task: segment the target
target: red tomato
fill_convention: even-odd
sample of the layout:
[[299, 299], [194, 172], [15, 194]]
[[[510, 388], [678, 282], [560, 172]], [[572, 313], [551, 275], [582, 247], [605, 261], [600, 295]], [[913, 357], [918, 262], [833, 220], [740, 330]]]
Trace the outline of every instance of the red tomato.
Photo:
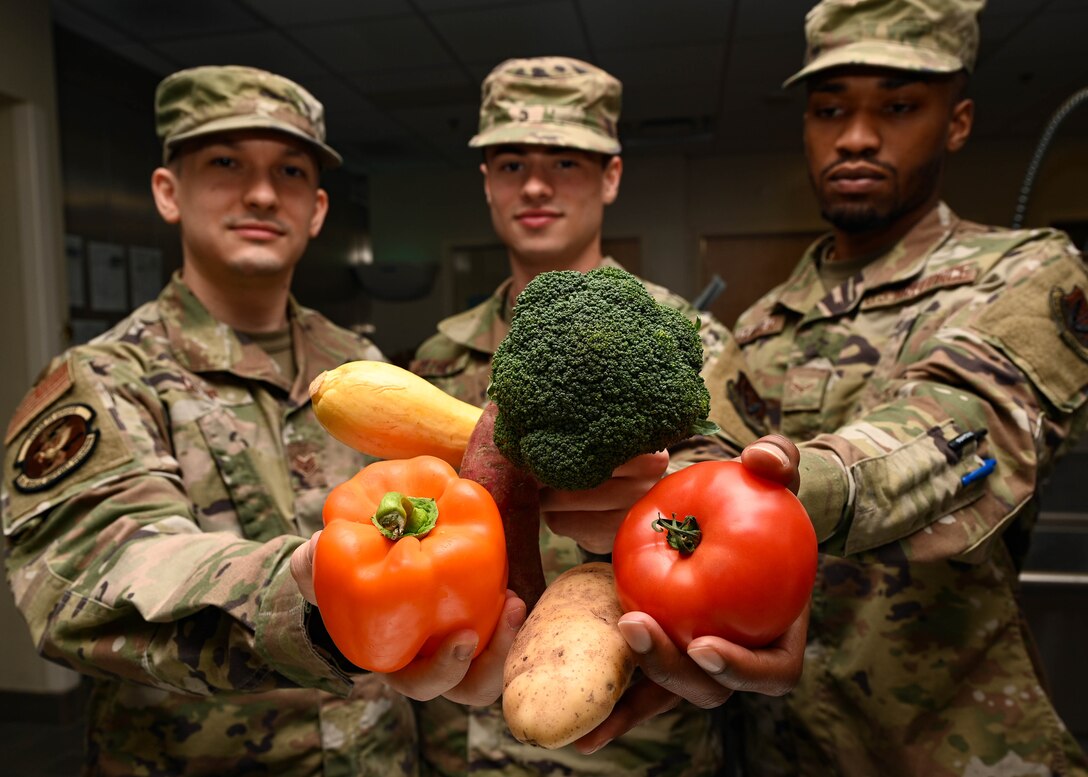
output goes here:
[[[697, 636], [714, 635], [748, 647], [765, 646], [781, 635], [801, 613], [813, 590], [817, 560], [817, 540], [807, 514], [796, 496], [784, 487], [751, 474], [739, 462], [700, 462], [662, 479], [632, 507], [617, 533], [613, 554], [616, 588], [625, 611], [639, 610], [652, 616], [681, 649]], [[685, 538], [697, 537], [697, 544], [688, 552], [670, 546], [670, 535], [682, 546]], [[675, 528], [664, 527], [659, 519], [672, 523]]]

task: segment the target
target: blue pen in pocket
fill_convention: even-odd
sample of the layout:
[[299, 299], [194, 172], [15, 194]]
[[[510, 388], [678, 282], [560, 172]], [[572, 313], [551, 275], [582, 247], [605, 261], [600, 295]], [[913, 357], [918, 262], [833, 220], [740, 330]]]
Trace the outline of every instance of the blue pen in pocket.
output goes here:
[[965, 474], [961, 478], [961, 485], [967, 486], [977, 481], [988, 477], [993, 471], [996, 465], [996, 460], [992, 458], [984, 458], [980, 467]]

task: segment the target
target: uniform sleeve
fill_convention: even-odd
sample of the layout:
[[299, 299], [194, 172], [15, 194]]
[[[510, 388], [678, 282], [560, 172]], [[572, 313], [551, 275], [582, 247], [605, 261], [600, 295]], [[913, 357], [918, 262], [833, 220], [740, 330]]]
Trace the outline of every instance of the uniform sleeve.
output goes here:
[[841, 554], [896, 552], [919, 561], [953, 558], [968, 561], [984, 557], [991, 543], [1033, 497], [1042, 476], [1085, 425], [1088, 378], [1088, 314], [1083, 301], [1088, 282], [1083, 264], [1059, 241], [1049, 240], [1016, 258], [1000, 283], [1001, 267], [981, 282], [978, 297], [946, 318], [931, 310], [933, 325], [924, 313], [915, 323], [899, 360], [902, 365], [871, 410], [830, 434], [821, 435], [802, 445], [800, 498], [810, 513], [824, 551]]
[[[3, 510], [8, 580], [38, 650], [46, 658], [94, 676], [123, 679], [176, 692], [205, 695], [222, 690], [251, 692], [300, 685], [346, 694], [350, 688], [349, 677], [334, 665], [336, 658], [309, 639], [309, 613], [288, 569], [290, 554], [303, 538], [286, 535], [261, 544], [224, 532], [201, 532], [180, 478], [178, 461], [164, 432], [167, 420], [154, 392], [137, 371], [120, 364], [109, 370], [76, 354], [67, 360], [72, 385], [13, 437], [6, 453]], [[50, 424], [77, 424], [66, 419], [74, 412], [84, 419], [83, 444], [90, 438], [90, 450], [78, 461], [74, 446], [60, 454], [61, 466], [40, 466], [42, 442], [52, 434]]]

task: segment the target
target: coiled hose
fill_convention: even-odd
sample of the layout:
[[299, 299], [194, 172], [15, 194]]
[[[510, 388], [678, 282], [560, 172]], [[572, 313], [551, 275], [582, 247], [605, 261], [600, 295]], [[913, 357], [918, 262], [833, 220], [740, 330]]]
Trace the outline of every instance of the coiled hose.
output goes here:
[[1021, 186], [1011, 226], [1016, 230], [1022, 226], [1027, 209], [1029, 197], [1044, 158], [1052, 140], [1063, 120], [1077, 107], [1088, 98], [1088, 86], [1077, 91], [1063, 102], [1051, 117], [1040, 138], [1030, 161]]

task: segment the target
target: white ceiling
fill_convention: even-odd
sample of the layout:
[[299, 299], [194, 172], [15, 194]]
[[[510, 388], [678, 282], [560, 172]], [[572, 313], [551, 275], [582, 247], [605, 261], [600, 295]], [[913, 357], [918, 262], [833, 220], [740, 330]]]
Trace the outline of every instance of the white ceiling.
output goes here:
[[[475, 127], [479, 83], [493, 66], [506, 57], [558, 54], [580, 57], [606, 68], [625, 83], [621, 136], [627, 155], [652, 150], [696, 154], [797, 149], [801, 93], [781, 90], [779, 84], [798, 67], [803, 49], [803, 16], [814, 0], [185, 0], [181, 2], [138, 0], [51, 0], [55, 22], [160, 75], [200, 64], [249, 64], [278, 72], [300, 81], [326, 104], [330, 142], [360, 171], [435, 163], [461, 166], [476, 155], [465, 146]], [[976, 136], [1017, 137], [1032, 145], [1054, 110], [1073, 92], [1088, 85], [1088, 0], [991, 0], [982, 17], [982, 48], [972, 91], [978, 102]], [[1073, 115], [1061, 131], [1088, 135], [1088, 116]]]

